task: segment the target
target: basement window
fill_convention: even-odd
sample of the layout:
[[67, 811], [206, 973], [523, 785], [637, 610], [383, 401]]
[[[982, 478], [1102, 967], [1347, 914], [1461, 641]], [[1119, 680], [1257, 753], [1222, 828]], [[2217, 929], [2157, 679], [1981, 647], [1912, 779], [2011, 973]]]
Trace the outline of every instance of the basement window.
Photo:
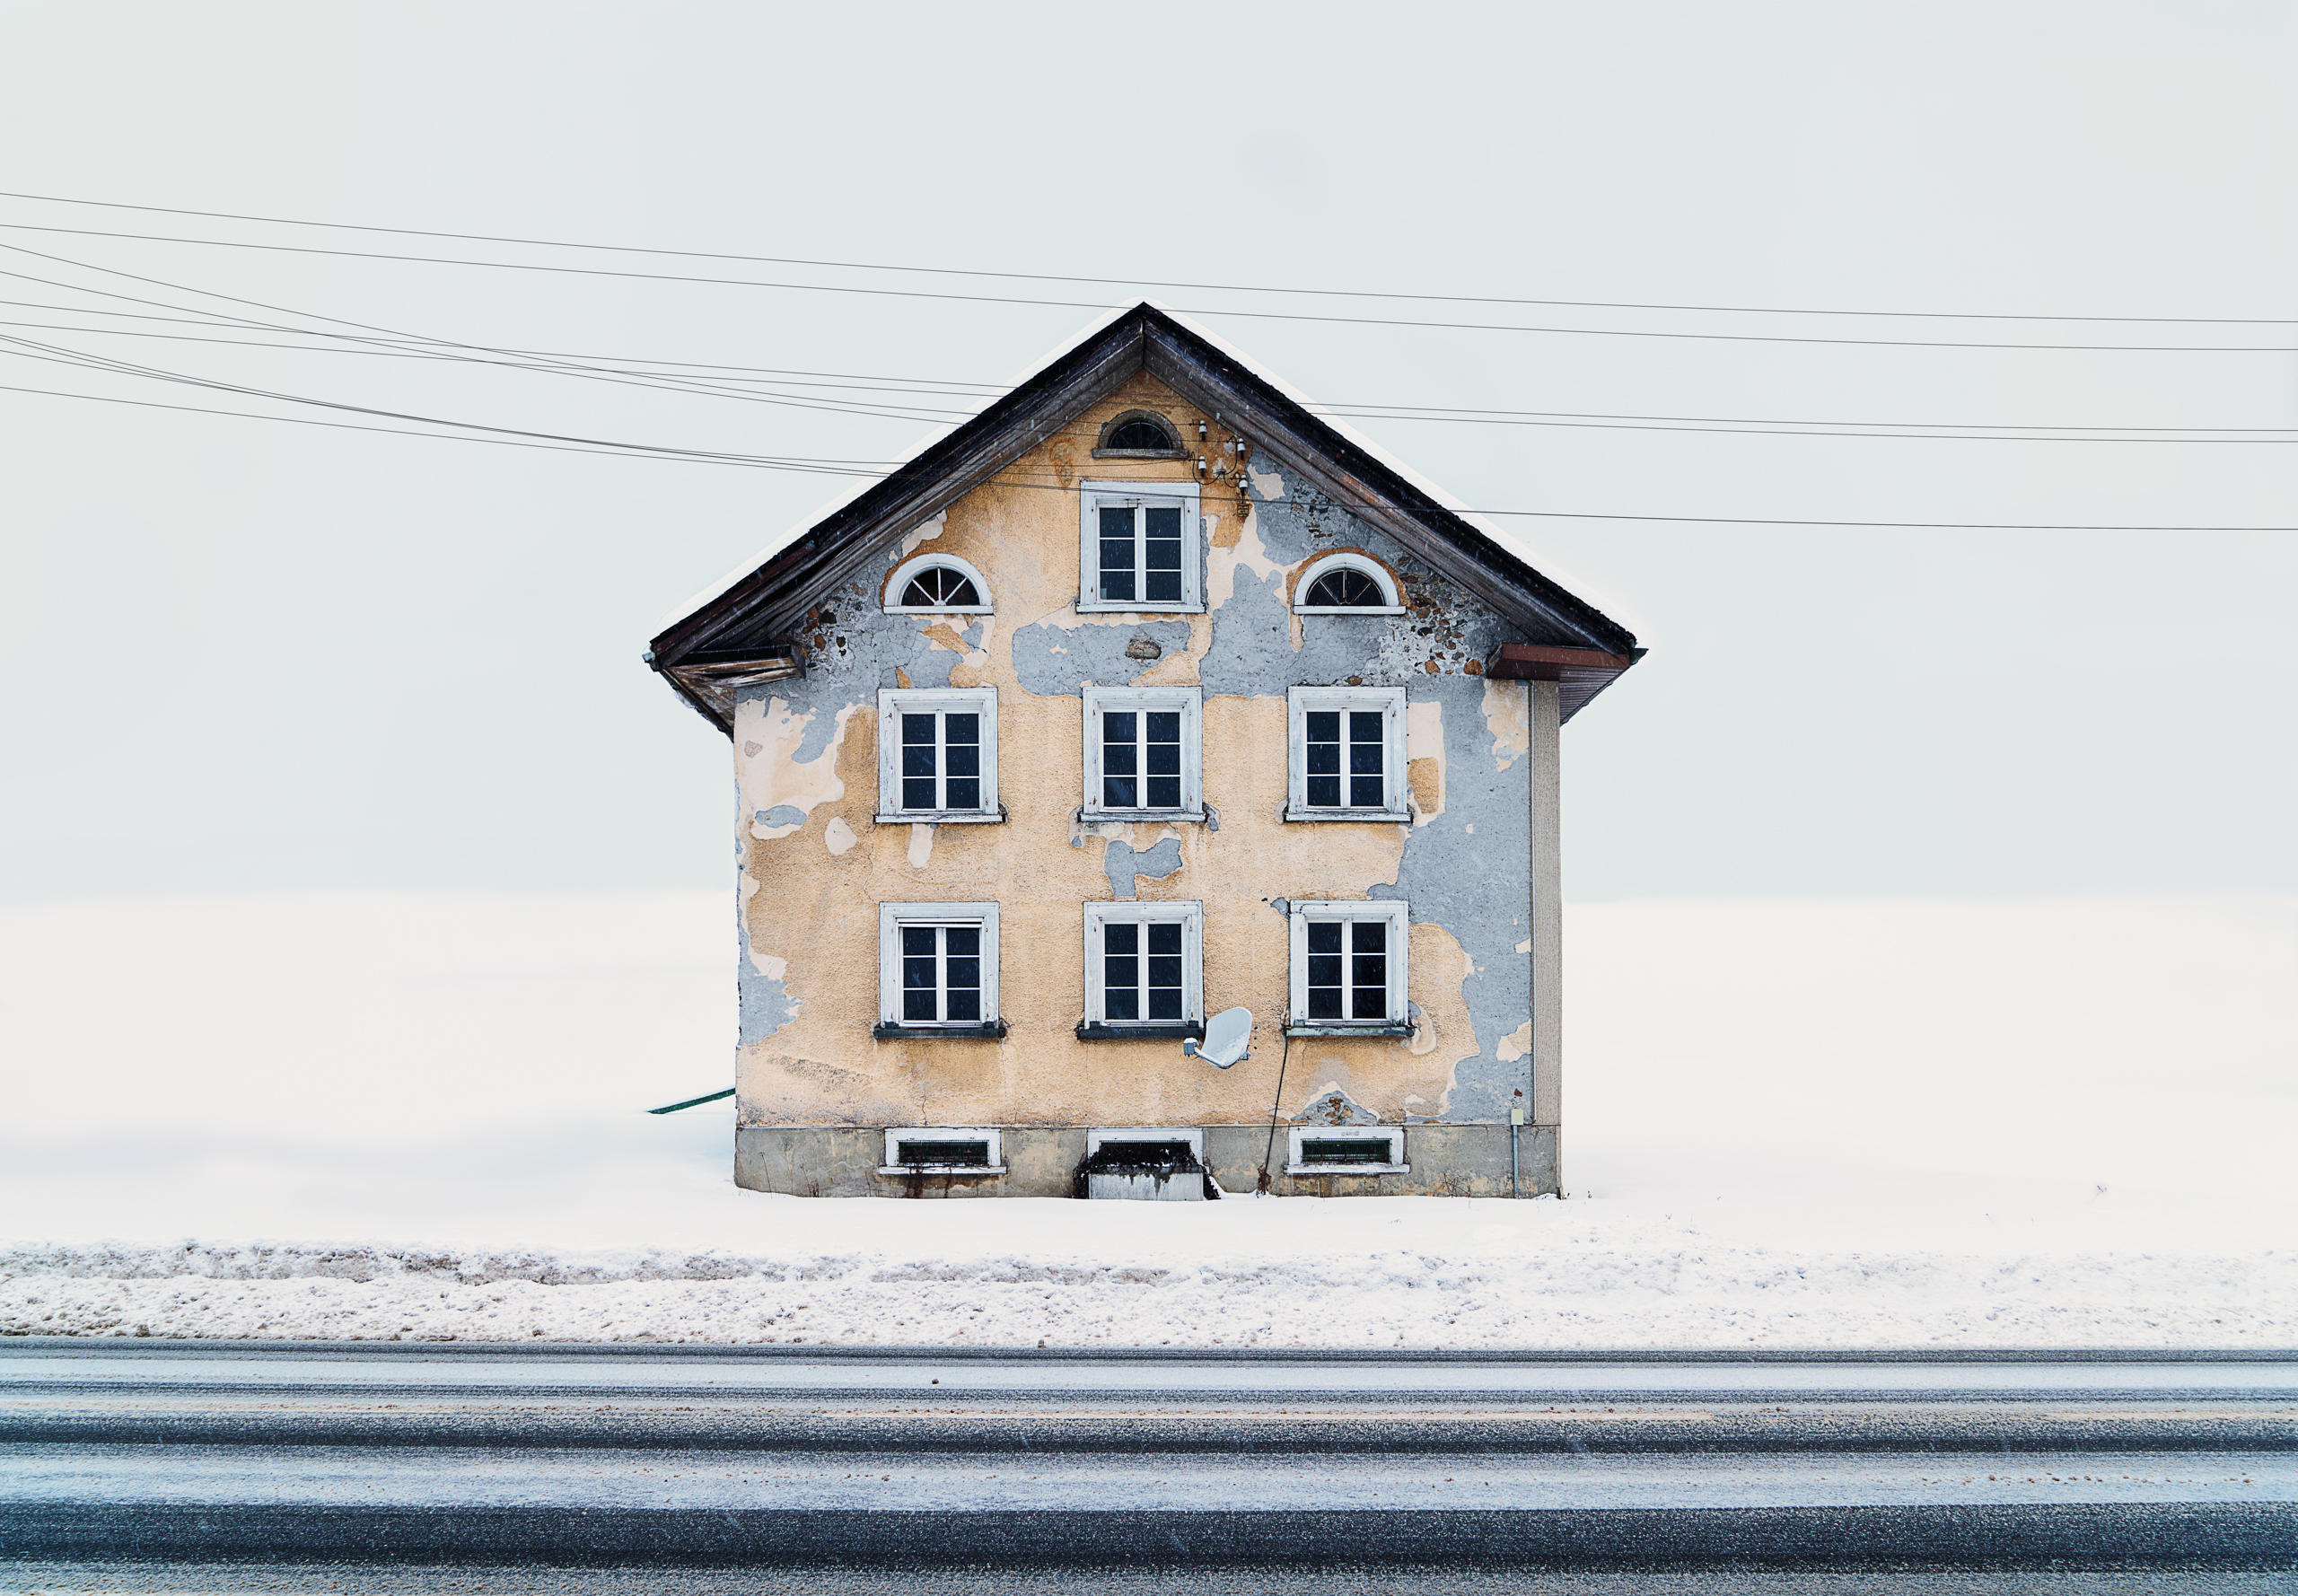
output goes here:
[[1364, 820], [1407, 821], [1405, 768], [1405, 690], [1401, 688], [1288, 688], [1290, 787], [1285, 818], [1289, 820]]
[[1087, 1018], [1077, 1032], [1082, 1039], [1112, 1039], [1122, 1037], [1175, 1039], [1203, 1035], [1202, 960], [1202, 905], [1197, 902], [1090, 902], [1084, 906]]
[[1204, 609], [1200, 575], [1202, 558], [1197, 485], [1193, 482], [1159, 483], [1086, 482], [1082, 490], [1080, 593], [1077, 609], [1085, 612], [1198, 612]]
[[1202, 820], [1202, 688], [1197, 687], [1102, 688], [1084, 688], [1084, 815]]
[[1399, 900], [1295, 901], [1291, 911], [1291, 998], [1289, 1035], [1409, 1035], [1407, 974], [1408, 906]]
[[882, 1176], [934, 1173], [1001, 1175], [1006, 1171], [1002, 1161], [1002, 1135], [996, 1129], [931, 1127], [886, 1129]]
[[884, 689], [878, 694], [880, 775], [879, 822], [995, 822], [1004, 818], [996, 797], [996, 704], [994, 688], [957, 689]]
[[1287, 1174], [1345, 1174], [1365, 1175], [1409, 1172], [1404, 1155], [1404, 1129], [1399, 1127], [1297, 1127], [1291, 1128]]
[[994, 903], [881, 903], [881, 1020], [873, 1033], [880, 1038], [954, 1036], [1003, 1036], [1005, 1028], [998, 1016], [998, 906]]

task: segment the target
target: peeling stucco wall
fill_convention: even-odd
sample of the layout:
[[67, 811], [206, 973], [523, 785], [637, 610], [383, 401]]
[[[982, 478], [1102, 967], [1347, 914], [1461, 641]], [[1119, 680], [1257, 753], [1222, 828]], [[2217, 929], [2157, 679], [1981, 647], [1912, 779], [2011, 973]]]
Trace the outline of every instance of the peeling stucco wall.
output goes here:
[[[1005, 473], [886, 548], [869, 571], [818, 609], [803, 636], [808, 673], [742, 693], [733, 732], [741, 935], [739, 1105], [743, 1125], [1213, 1125], [1267, 1122], [1281, 1061], [1286, 1118], [1329, 1118], [1337, 1101], [1361, 1120], [1502, 1122], [1528, 1095], [1530, 771], [1524, 684], [1480, 674], [1497, 644], [1521, 640], [1449, 581], [1264, 455], [1251, 459], [1247, 493], [1222, 476], [1203, 483], [1205, 614], [1077, 614], [1079, 480], [1194, 480], [1189, 461], [1091, 459], [1100, 425], [1123, 408], [1155, 408], [1215, 461], [1233, 460], [1216, 418], [1197, 445], [1198, 414], [1145, 373], [1082, 415]], [[1172, 1042], [1083, 1042], [1073, 1032], [1084, 1010], [1081, 905], [1111, 898], [1202, 901], [1206, 1009], [1247, 1004], [1258, 1017], [1251, 1060], [1224, 1073], [1185, 1058]], [[1408, 1039], [1295, 1039], [1285, 1058], [1289, 899], [1400, 898], [1410, 904], [1409, 994], [1418, 1033]], [[877, 1040], [879, 904], [937, 899], [1000, 903], [1003, 1039]], [[1000, 825], [876, 825], [876, 693], [883, 687], [987, 686], [998, 689]], [[1201, 684], [1206, 823], [1083, 822], [1080, 816], [1082, 685]], [[1411, 823], [1285, 822], [1287, 688], [1330, 683], [1405, 687]], [[1338, 548], [1363, 551], [1396, 574], [1410, 613], [1400, 617], [1299, 617], [1287, 601], [1307, 562]], [[978, 617], [886, 615], [881, 589], [893, 566], [922, 548], [961, 557], [987, 577], [995, 614]]]

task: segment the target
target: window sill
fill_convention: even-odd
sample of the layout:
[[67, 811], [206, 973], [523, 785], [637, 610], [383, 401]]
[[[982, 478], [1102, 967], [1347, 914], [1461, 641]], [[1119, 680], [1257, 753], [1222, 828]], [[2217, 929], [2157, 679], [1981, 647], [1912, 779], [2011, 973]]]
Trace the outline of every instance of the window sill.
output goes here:
[[984, 616], [995, 614], [991, 606], [973, 606], [925, 607], [888, 605], [883, 612], [891, 615], [952, 615]]
[[876, 824], [944, 824], [1004, 823], [1009, 816], [1002, 803], [996, 812], [965, 811], [879, 812], [873, 817]]
[[895, 1177], [923, 1176], [952, 1176], [955, 1175], [1000, 1177], [1008, 1172], [1004, 1165], [967, 1165], [902, 1164], [880, 1166], [876, 1171], [881, 1176]]
[[1414, 817], [1408, 811], [1301, 809], [1288, 805], [1282, 817], [1287, 822], [1348, 822], [1409, 823]]
[[1294, 612], [1303, 618], [1362, 616], [1390, 617], [1402, 616], [1410, 612], [1404, 606], [1386, 606], [1342, 609], [1296, 607]]
[[873, 1027], [872, 1035], [874, 1039], [1002, 1039], [1008, 1032], [1007, 1022], [1000, 1019], [987, 1023], [955, 1025], [913, 1025], [881, 1021]]
[[1378, 1175], [1409, 1173], [1409, 1163], [1334, 1163], [1294, 1164], [1287, 1163], [1285, 1171], [1287, 1175]]
[[[1203, 602], [1159, 604], [1134, 602], [1101, 603], [1080, 601], [1074, 607], [1076, 614], [1132, 615], [1148, 617], [1205, 613], [1206, 607]], [[1156, 662], [1143, 662], [1145, 671]]]
[[1083, 1022], [1074, 1029], [1077, 1040], [1088, 1042], [1112, 1041], [1204, 1039], [1205, 1027], [1202, 1022], [1150, 1022], [1136, 1024], [1126, 1023]]
[[1316, 1037], [1334, 1038], [1340, 1037], [1403, 1038], [1416, 1035], [1417, 1028], [1413, 1023], [1322, 1023], [1297, 1022], [1286, 1024], [1284, 1035], [1294, 1038]]

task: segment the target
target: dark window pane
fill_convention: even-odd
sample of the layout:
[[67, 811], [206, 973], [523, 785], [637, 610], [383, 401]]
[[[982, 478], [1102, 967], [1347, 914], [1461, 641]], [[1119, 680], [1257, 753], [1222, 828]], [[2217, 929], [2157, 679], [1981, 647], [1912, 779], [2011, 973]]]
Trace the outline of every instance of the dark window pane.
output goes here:
[[974, 713], [953, 713], [944, 716], [944, 743], [951, 746], [978, 744], [980, 715]]
[[1340, 767], [1340, 743], [1312, 741], [1307, 745], [1307, 771], [1313, 775], [1337, 775]]
[[1338, 742], [1340, 717], [1338, 712], [1325, 711], [1310, 711], [1304, 715], [1309, 741], [1318, 742]]
[[1311, 953], [1338, 953], [1342, 951], [1344, 923], [1338, 921], [1311, 921], [1306, 927], [1308, 951]]
[[948, 994], [948, 1009], [946, 1019], [952, 1022], [979, 1022], [982, 1018], [981, 995], [978, 990], [952, 988]]
[[1338, 988], [1311, 986], [1309, 992], [1309, 1017], [1312, 1020], [1337, 1020], [1343, 1017], [1342, 994]]
[[1153, 956], [1148, 960], [1148, 985], [1152, 989], [1163, 988], [1177, 990], [1182, 986], [1183, 973], [1183, 960], [1178, 956]]
[[1144, 602], [1178, 604], [1183, 601], [1181, 581], [1179, 572], [1152, 570], [1147, 574]]
[[1385, 802], [1384, 785], [1381, 777], [1376, 776], [1351, 776], [1350, 781], [1350, 806], [1367, 809], [1379, 808]]
[[901, 717], [901, 740], [904, 744], [923, 744], [930, 747], [935, 741], [935, 716], [930, 714], [904, 714]]
[[1105, 951], [1110, 954], [1134, 955], [1138, 950], [1139, 925], [1135, 922], [1112, 921], [1104, 923], [1103, 930]]
[[1137, 779], [1131, 776], [1104, 777], [1102, 806], [1108, 809], [1130, 809], [1141, 807], [1137, 801]]
[[1178, 922], [1154, 922], [1148, 925], [1148, 951], [1153, 957], [1180, 956], [1183, 949], [1183, 925]]
[[1101, 600], [1109, 602], [1136, 602], [1135, 578], [1130, 567], [1115, 567], [1110, 563], [1109, 544], [1103, 544], [1104, 566], [1101, 579]]
[[931, 1022], [938, 1018], [935, 1010], [935, 994], [930, 987], [922, 990], [906, 990], [903, 995], [902, 1017], [905, 1022]]
[[[1153, 546], [1162, 543], [1171, 544], [1174, 551], [1171, 567], [1179, 568], [1178, 550], [1181, 531], [1181, 509], [1173, 505], [1145, 507], [1145, 535]], [[1159, 568], [1157, 561], [1153, 556], [1151, 568]]]
[[1357, 954], [1353, 958], [1352, 985], [1360, 987], [1372, 987], [1385, 991], [1387, 979], [1386, 957], [1382, 954]]
[[906, 811], [932, 811], [937, 808], [935, 785], [930, 777], [923, 778], [905, 778], [901, 784], [901, 808]]
[[1169, 988], [1153, 989], [1150, 994], [1150, 1010], [1148, 1018], [1153, 1021], [1177, 1021], [1182, 1018], [1182, 995], [1177, 984]]
[[1171, 744], [1177, 747], [1180, 740], [1180, 726], [1181, 715], [1179, 711], [1153, 711], [1146, 714], [1146, 741], [1152, 744]]
[[953, 572], [943, 572], [944, 580], [942, 601], [950, 606], [978, 607], [981, 603], [978, 592], [970, 579]]
[[935, 770], [935, 751], [931, 744], [923, 745], [905, 744], [901, 750], [901, 769], [904, 776], [930, 777]]
[[946, 962], [945, 984], [953, 994], [960, 988], [978, 989], [980, 985], [980, 961], [978, 958], [952, 956]]
[[1111, 985], [1105, 993], [1105, 1017], [1111, 1022], [1132, 1022], [1140, 1018], [1137, 989], [1133, 987]]
[[1384, 987], [1358, 987], [1354, 993], [1352, 1013], [1352, 1018], [1362, 1020], [1382, 1020], [1388, 1017], [1386, 993]]
[[980, 951], [982, 933], [978, 925], [948, 926], [944, 932], [947, 951], [952, 956], [978, 956]]
[[931, 956], [921, 958], [905, 958], [902, 965], [905, 988], [920, 988], [930, 990], [935, 987], [935, 961]]
[[1339, 777], [1333, 776], [1311, 776], [1307, 781], [1306, 801], [1310, 807], [1341, 807], [1341, 783]]
[[1352, 711], [1349, 715], [1350, 727], [1350, 739], [1353, 742], [1378, 744], [1382, 741], [1384, 715], [1381, 713]]
[[1387, 941], [1387, 924], [1382, 921], [1356, 921], [1351, 923], [1351, 946], [1357, 953], [1381, 952], [1385, 951]]
[[936, 934], [933, 927], [902, 926], [901, 930], [902, 950], [905, 956], [919, 956], [931, 957], [934, 951]]
[[1383, 746], [1377, 742], [1369, 743], [1356, 742], [1349, 745], [1349, 768], [1352, 774], [1381, 774], [1383, 765]]
[[1145, 807], [1152, 809], [1176, 810], [1181, 808], [1180, 782], [1178, 776], [1149, 777], [1147, 783], [1147, 796]]
[[980, 750], [977, 745], [953, 745], [946, 750], [946, 774], [952, 776], [978, 776], [980, 771]]
[[981, 785], [978, 777], [952, 777], [945, 782], [945, 807], [952, 811], [974, 811], [981, 808]]

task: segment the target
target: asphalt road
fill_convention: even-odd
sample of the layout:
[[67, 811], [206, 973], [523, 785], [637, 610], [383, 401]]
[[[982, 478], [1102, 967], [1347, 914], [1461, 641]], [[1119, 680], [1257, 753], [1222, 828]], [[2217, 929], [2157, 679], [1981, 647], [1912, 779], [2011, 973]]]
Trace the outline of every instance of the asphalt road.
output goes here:
[[648, 1590], [718, 1590], [716, 1569], [804, 1571], [806, 1590], [1058, 1590], [1203, 1589], [1660, 1591], [1724, 1566], [1745, 1590], [2007, 1589], [1958, 1583], [2019, 1569], [2022, 1590], [2298, 1590], [2298, 1357], [1592, 1356], [1588, 1357], [1230, 1356], [384, 1346], [259, 1347], [22, 1340], [0, 1344], [0, 1583], [47, 1590], [575, 1589], [604, 1569], [650, 1569]]

